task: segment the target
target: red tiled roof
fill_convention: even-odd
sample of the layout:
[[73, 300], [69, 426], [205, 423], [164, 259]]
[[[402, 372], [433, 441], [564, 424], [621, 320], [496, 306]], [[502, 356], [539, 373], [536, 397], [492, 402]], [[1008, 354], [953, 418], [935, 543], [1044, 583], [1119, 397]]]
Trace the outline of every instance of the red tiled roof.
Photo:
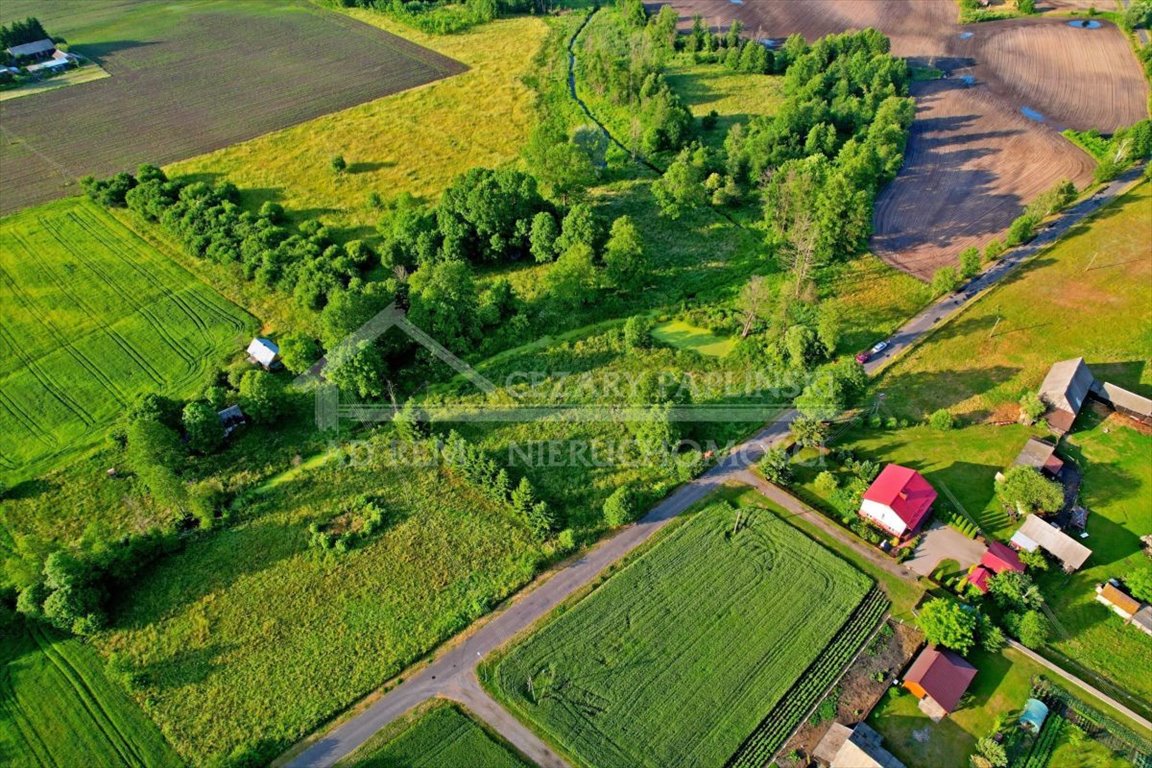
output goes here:
[[988, 544], [987, 550], [981, 558], [980, 565], [995, 573], [1000, 573], [1006, 571], [1024, 571], [1024, 566], [1016, 551], [1002, 543], [993, 541]]
[[863, 498], [891, 508], [910, 530], [916, 529], [926, 516], [937, 494], [930, 484], [917, 471], [895, 464], [888, 464], [864, 494]]
[[976, 668], [961, 657], [949, 651], [930, 647], [922, 651], [905, 675], [905, 681], [916, 683], [938, 704], [948, 712], [952, 712], [967, 689], [977, 672]]
[[988, 580], [993, 573], [982, 565], [978, 565], [968, 574], [968, 583], [983, 593], [987, 593], [988, 589]]

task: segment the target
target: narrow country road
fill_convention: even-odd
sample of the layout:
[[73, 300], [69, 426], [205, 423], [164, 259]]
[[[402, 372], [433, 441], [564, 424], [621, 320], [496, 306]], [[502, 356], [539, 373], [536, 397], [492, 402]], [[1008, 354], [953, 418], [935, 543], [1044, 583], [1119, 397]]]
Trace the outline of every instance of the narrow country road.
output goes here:
[[[593, 582], [605, 570], [654, 536], [661, 528], [726, 483], [748, 483], [791, 512], [805, 515], [832, 535], [897, 576], [916, 578], [900, 565], [884, 559], [791, 496], [748, 471], [767, 449], [784, 438], [798, 412], [789, 408], [702, 475], [679, 488], [636, 522], [601, 540], [582, 555], [541, 577], [455, 642], [439, 650], [433, 660], [359, 712], [302, 748], [283, 763], [290, 768], [329, 766], [346, 757], [379, 730], [430, 698], [442, 697], [459, 701], [542, 768], [564, 767], [568, 764], [527, 728], [496, 703], [479, 687], [475, 670], [482, 659], [550, 613], [567, 598]], [[1090, 197], [1064, 212], [1028, 245], [1010, 251], [957, 294], [940, 299], [909, 320], [892, 335], [889, 348], [864, 366], [869, 375], [873, 375], [976, 297], [1006, 277], [1016, 267], [1122, 193], [1141, 173], [1141, 168], [1131, 170]], [[1073, 681], [1111, 703], [1111, 699], [1050, 663], [1041, 662], [1063, 677]]]

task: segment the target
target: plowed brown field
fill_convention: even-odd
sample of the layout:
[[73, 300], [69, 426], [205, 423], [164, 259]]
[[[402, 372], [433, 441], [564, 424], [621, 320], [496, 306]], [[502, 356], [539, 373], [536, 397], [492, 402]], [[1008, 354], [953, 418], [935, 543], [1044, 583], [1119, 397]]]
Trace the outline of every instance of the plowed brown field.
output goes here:
[[893, 54], [949, 72], [947, 80], [913, 84], [918, 107], [904, 167], [896, 180], [881, 192], [875, 209], [873, 251], [891, 265], [926, 279], [939, 267], [955, 263], [958, 252], [971, 245], [979, 246], [1001, 233], [1033, 197], [1066, 177], [1081, 187], [1091, 181], [1094, 161], [1058, 134], [1063, 128], [1112, 130], [1147, 117], [1148, 86], [1132, 51], [1120, 31], [1105, 21], [1099, 29], [1072, 28], [1064, 18], [1029, 18], [959, 26], [954, 0], [747, 0], [741, 5], [725, 0], [671, 0], [686, 24], [697, 13], [713, 26], [725, 27], [738, 18], [752, 37], [780, 39], [797, 31], [809, 39], [849, 29], [876, 27], [891, 38]]
[[0, 214], [77, 192], [76, 178], [89, 174], [100, 176], [131, 169], [146, 161], [164, 165], [464, 71], [462, 64], [375, 28], [301, 0], [279, 3], [245, 3], [155, 7], [130, 5], [124, 13], [171, 11], [180, 19], [149, 29], [141, 23], [140, 37], [92, 46], [112, 77], [0, 103]]

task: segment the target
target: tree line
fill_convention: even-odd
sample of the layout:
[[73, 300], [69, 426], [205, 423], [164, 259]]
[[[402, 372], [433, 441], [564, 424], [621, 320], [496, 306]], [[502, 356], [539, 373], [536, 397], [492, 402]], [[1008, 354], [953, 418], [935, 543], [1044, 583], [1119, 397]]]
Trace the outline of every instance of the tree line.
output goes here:
[[39, 20], [35, 17], [28, 17], [23, 20], [15, 20], [6, 25], [0, 25], [0, 50], [48, 38], [50, 37]]

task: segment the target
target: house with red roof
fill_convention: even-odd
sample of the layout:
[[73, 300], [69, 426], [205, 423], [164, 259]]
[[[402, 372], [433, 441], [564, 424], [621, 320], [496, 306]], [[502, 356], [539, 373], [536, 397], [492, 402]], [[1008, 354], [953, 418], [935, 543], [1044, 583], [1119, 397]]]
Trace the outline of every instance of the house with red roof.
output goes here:
[[933, 720], [938, 721], [955, 710], [977, 672], [976, 668], [960, 656], [950, 651], [928, 646], [918, 656], [905, 674], [904, 686], [920, 700], [919, 708]]
[[987, 593], [989, 580], [993, 575], [1008, 571], [1024, 572], [1025, 568], [1016, 551], [1002, 543], [994, 541], [989, 543], [979, 563], [972, 568], [968, 575], [968, 583], [982, 593]]
[[904, 538], [915, 535], [929, 515], [932, 505], [937, 497], [937, 493], [921, 474], [909, 468], [889, 463], [881, 472], [862, 497], [860, 515], [881, 529], [899, 538]]

